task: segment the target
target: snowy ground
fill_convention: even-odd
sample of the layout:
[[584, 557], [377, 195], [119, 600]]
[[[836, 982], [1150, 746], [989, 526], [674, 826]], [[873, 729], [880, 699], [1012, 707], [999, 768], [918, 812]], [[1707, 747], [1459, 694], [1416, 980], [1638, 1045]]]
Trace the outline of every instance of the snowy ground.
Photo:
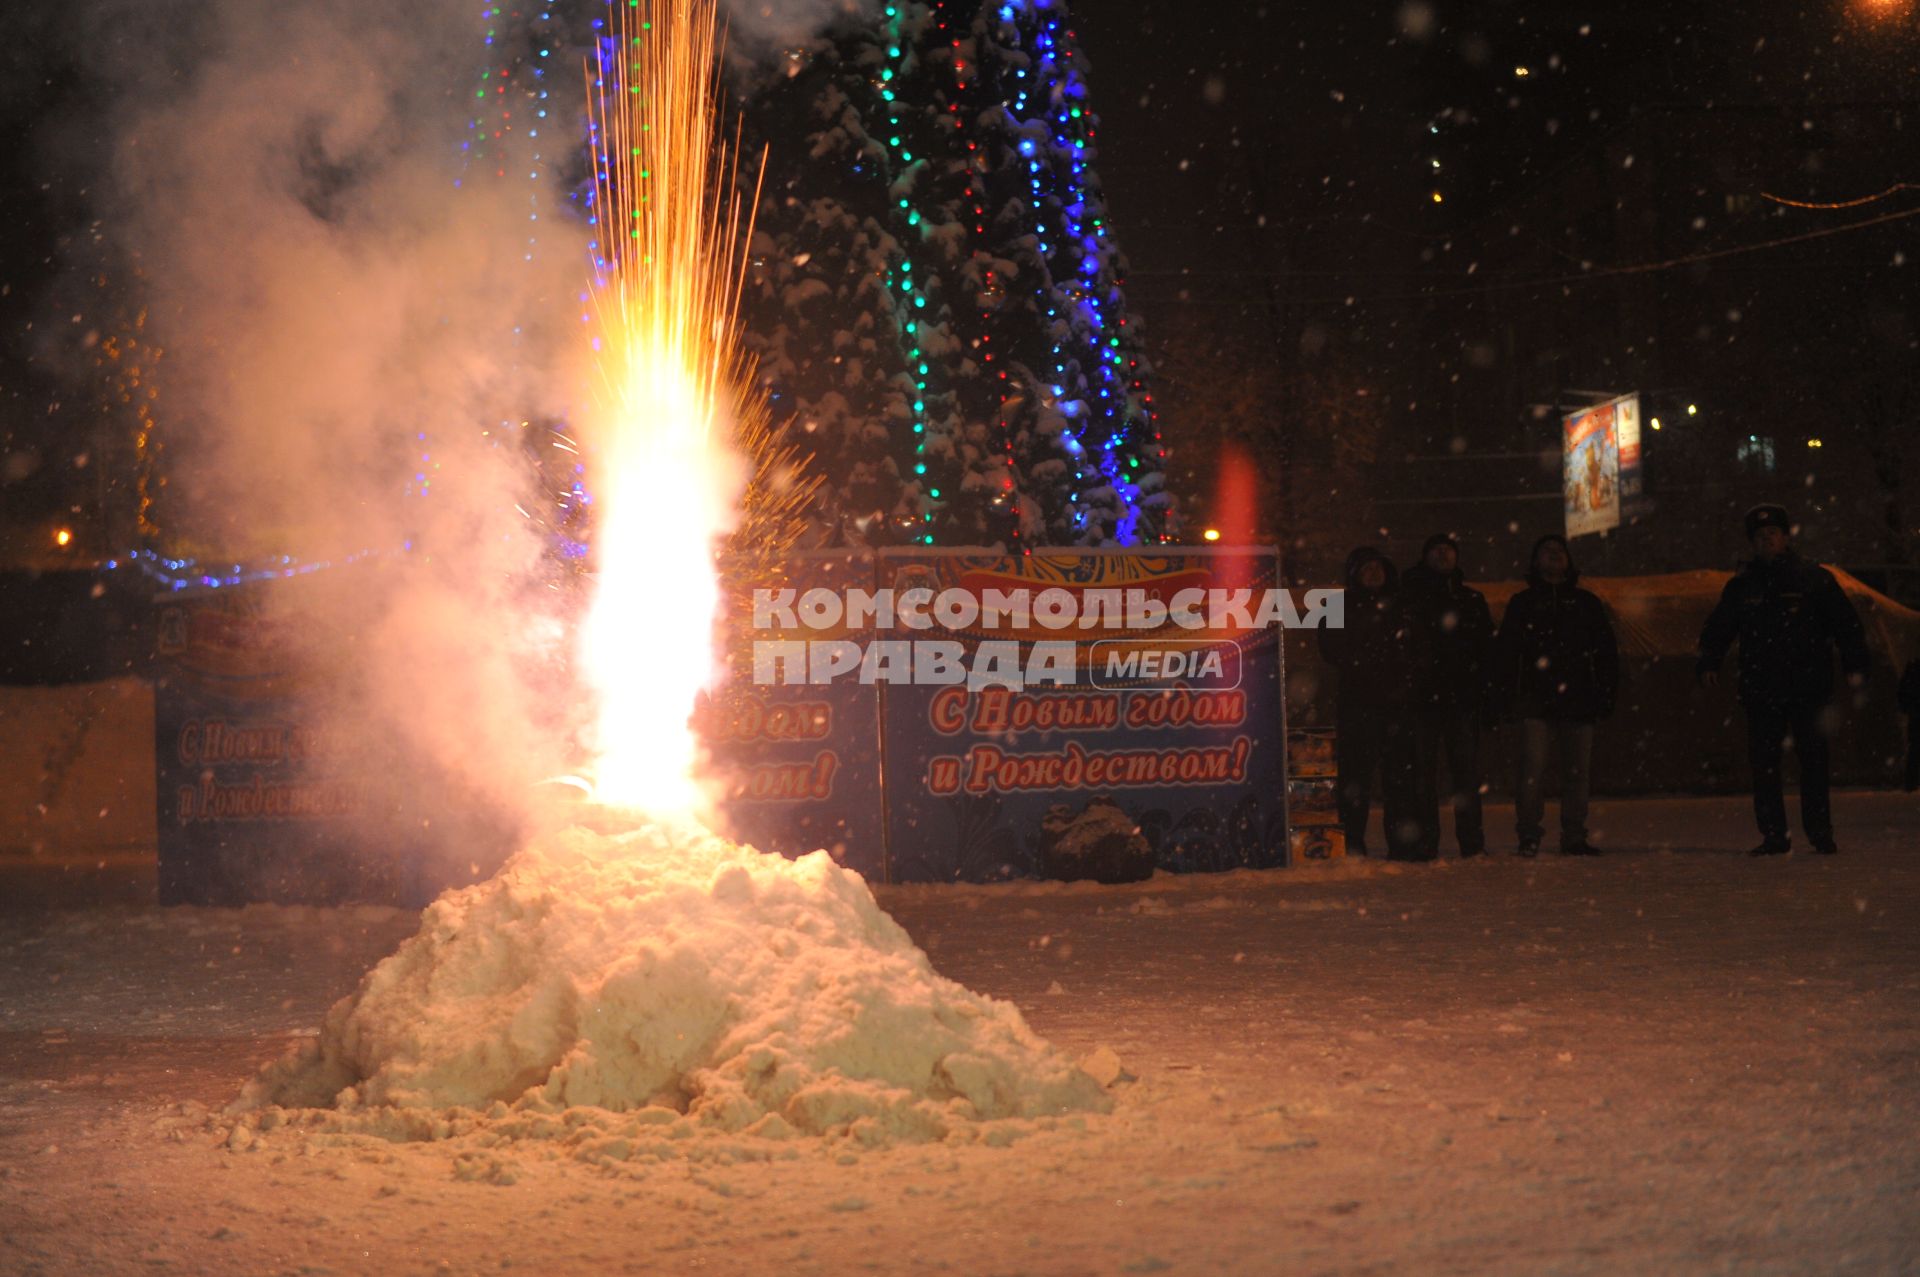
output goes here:
[[1404, 867], [1362, 861], [1307, 871], [1168, 879], [1127, 887], [892, 888], [878, 895], [949, 977], [1022, 1007], [1034, 1029], [1076, 1055], [1110, 1045], [1127, 1068], [1112, 1115], [1025, 1125], [1010, 1146], [927, 1144], [870, 1149], [800, 1139], [746, 1160], [720, 1146], [665, 1160], [593, 1164], [559, 1138], [500, 1146], [274, 1139], [236, 1152], [214, 1110], [417, 926], [415, 915], [380, 909], [157, 910], [149, 861], [136, 854], [50, 864], [0, 859], [0, 1273], [712, 1272], [775, 1273], [1920, 1272], [1920, 800], [1884, 793], [1840, 797], [1843, 855], [1752, 861], [1735, 853], [1753, 841], [1743, 802], [1715, 799], [1600, 804], [1595, 835], [1613, 853], [1596, 860], [1495, 858]]

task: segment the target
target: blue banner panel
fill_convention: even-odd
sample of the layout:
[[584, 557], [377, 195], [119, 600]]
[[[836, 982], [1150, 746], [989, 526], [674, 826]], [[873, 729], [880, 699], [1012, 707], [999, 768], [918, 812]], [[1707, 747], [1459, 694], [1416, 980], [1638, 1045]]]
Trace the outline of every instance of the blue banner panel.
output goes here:
[[159, 893], [162, 904], [331, 903], [350, 901], [397, 904], [420, 902], [425, 892], [417, 859], [367, 838], [376, 814], [392, 807], [391, 796], [373, 790], [367, 768], [339, 766], [341, 743], [311, 713], [312, 684], [297, 639], [298, 627], [268, 614], [270, 581], [158, 599], [155, 710]]
[[497, 870], [519, 835], [515, 817], [468, 791], [429, 759], [405, 752], [393, 735], [355, 717], [339, 704], [343, 654], [316, 618], [311, 579], [269, 580], [166, 595], [156, 600], [155, 747], [159, 893], [162, 904], [235, 905], [252, 902], [423, 905], [445, 888], [482, 879]]
[[1091, 848], [1109, 866], [1137, 827], [1150, 853], [1149, 867], [1189, 872], [1283, 865], [1287, 855], [1284, 697], [1278, 630], [1231, 621], [1194, 628], [1138, 623], [1115, 603], [1127, 596], [1164, 605], [1199, 591], [1250, 592], [1255, 600], [1278, 580], [1273, 550], [1174, 551], [1047, 551], [1019, 557], [964, 551], [882, 550], [878, 583], [884, 588], [1000, 592], [1061, 590], [1074, 598], [1072, 624], [1048, 628], [1037, 611], [1024, 627], [1003, 624], [914, 636], [961, 640], [972, 655], [986, 642], [1018, 642], [1024, 665], [1039, 643], [1073, 643], [1073, 666], [1063, 683], [1021, 686], [888, 684], [883, 699], [888, 849], [895, 881], [984, 881], [1023, 876], [1066, 876]]
[[[720, 786], [721, 833], [764, 850], [795, 856], [824, 848], [840, 863], [879, 883], [886, 877], [880, 795], [879, 695], [876, 686], [851, 677], [820, 684], [756, 683], [750, 643], [766, 640], [847, 640], [863, 647], [874, 637], [870, 617], [857, 627], [839, 623], [805, 628], [754, 628], [749, 616], [728, 659], [728, 676], [719, 691], [696, 711], [696, 724], [708, 749], [710, 776]], [[799, 594], [820, 589], [842, 599], [849, 589], [871, 591], [875, 564], [869, 552], [802, 552], [788, 560], [782, 589]]]

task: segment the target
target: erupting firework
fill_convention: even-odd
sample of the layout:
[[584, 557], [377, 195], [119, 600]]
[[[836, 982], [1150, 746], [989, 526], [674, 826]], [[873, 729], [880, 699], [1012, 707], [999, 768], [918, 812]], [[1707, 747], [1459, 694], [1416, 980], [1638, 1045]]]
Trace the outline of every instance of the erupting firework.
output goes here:
[[597, 374], [591, 421], [595, 458], [597, 592], [581, 638], [584, 668], [599, 701], [594, 739], [596, 798], [665, 815], [697, 810], [696, 741], [687, 721], [696, 691], [712, 682], [715, 666], [712, 624], [718, 599], [713, 546], [733, 526], [747, 469], [731, 444], [743, 417], [765, 408], [752, 400], [750, 370], [737, 342], [737, 306], [750, 216], [733, 190], [732, 166], [722, 133], [714, 0], [676, 0], [643, 8], [618, 6], [610, 54], [604, 46], [590, 92], [597, 173], [593, 201], [597, 254], [592, 303]]
[[[800, 1133], [862, 1142], [981, 1138], [980, 1124], [1107, 1108], [1100, 1085], [1031, 1032], [1018, 1010], [944, 980], [855, 875], [819, 850], [794, 862], [733, 844], [698, 827], [690, 708], [717, 663], [712, 631], [719, 590], [713, 547], [743, 506], [763, 522], [803, 487], [768, 477], [791, 459], [774, 446], [734, 338], [744, 217], [718, 140], [713, 0], [659, 0], [623, 8], [617, 59], [603, 59], [593, 133], [601, 166], [594, 204], [600, 251], [594, 301], [600, 382], [596, 409], [599, 587], [583, 642], [598, 698], [597, 798], [623, 808], [599, 822], [620, 829], [567, 828], [534, 840], [489, 881], [446, 893], [427, 910], [421, 929], [332, 1010], [320, 1035], [265, 1071], [237, 1106], [253, 1133], [276, 1106], [334, 1110], [295, 1117], [292, 1130], [500, 1140], [618, 1129], [596, 1156], [668, 1158], [693, 1134], [784, 1139]], [[730, 443], [742, 438], [757, 461], [751, 476]]]

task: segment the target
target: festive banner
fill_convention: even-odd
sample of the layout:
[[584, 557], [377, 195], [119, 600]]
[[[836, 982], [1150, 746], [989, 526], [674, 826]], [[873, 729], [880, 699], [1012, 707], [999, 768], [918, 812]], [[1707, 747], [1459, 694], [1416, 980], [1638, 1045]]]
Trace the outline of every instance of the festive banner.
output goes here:
[[[718, 822], [728, 836], [787, 855], [822, 849], [872, 881], [984, 881], [1016, 876], [1130, 878], [1153, 872], [1278, 866], [1289, 862], [1281, 625], [1303, 623], [1270, 550], [1050, 551], [1028, 555], [904, 550], [796, 555], [732, 634], [727, 680], [693, 707], [721, 798]], [[161, 898], [169, 903], [370, 901], [415, 904], [494, 869], [515, 832], [500, 824], [501, 845], [447, 832], [473, 804], [418, 759], [373, 756], [380, 743], [322, 713], [339, 681], [338, 654], [320, 651], [288, 582], [267, 581], [170, 594], [159, 601], [160, 659], [155, 698]]]
[[[846, 679], [827, 684], [755, 683], [751, 644], [777, 635], [747, 618], [728, 657], [729, 676], [713, 697], [702, 701], [695, 715], [722, 797], [720, 822], [726, 835], [764, 850], [796, 855], [822, 848], [873, 882], [886, 879], [880, 793], [879, 699], [877, 686]], [[821, 591], [837, 596], [853, 589], [871, 590], [875, 565], [870, 552], [803, 552], [788, 560], [785, 584], [796, 592]], [[849, 626], [843, 619], [808, 632], [815, 640], [867, 643], [875, 636], [870, 622]]]
[[278, 583], [260, 582], [163, 596], [156, 601], [158, 657], [155, 687], [155, 740], [159, 892], [161, 903], [228, 905], [250, 902], [419, 902], [423, 892], [417, 859], [368, 834], [375, 814], [390, 806], [389, 795], [372, 792], [366, 768], [341, 766], [345, 744], [323, 729], [310, 709], [312, 654], [303, 643], [303, 628], [267, 605]]
[[[1020, 876], [1142, 878], [1156, 867], [1183, 871], [1286, 864], [1285, 733], [1279, 630], [1231, 607], [1234, 599], [1260, 599], [1277, 581], [1277, 557], [1271, 550], [1043, 551], [1018, 558], [974, 551], [883, 550], [878, 584], [899, 598], [914, 590], [969, 599], [1030, 593], [1034, 605], [1026, 616], [1004, 614], [938, 632], [965, 648], [966, 682], [888, 682], [883, 689], [888, 849], [894, 881], [981, 881]], [[1167, 611], [1197, 597], [1230, 604], [1189, 615], [1205, 624], [1168, 627]], [[1064, 660], [1044, 662], [1048, 647]]]

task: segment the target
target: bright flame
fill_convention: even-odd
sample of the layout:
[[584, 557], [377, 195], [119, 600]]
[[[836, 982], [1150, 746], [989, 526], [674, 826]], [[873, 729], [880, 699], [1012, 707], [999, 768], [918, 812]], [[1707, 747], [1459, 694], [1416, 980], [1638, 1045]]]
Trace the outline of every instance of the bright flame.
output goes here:
[[665, 815], [697, 811], [696, 740], [688, 722], [697, 691], [713, 683], [717, 667], [713, 625], [719, 594], [713, 555], [716, 539], [732, 527], [745, 472], [730, 443], [737, 405], [749, 378], [737, 340], [737, 308], [750, 218], [737, 195], [725, 196], [733, 177], [720, 129], [715, 0], [652, 0], [639, 6], [615, 5], [617, 54], [601, 56], [592, 117], [597, 168], [594, 207], [600, 261], [592, 294], [598, 379], [594, 408], [597, 589], [582, 636], [582, 665], [599, 699], [594, 742], [596, 799]]
[[65, 528], [61, 528], [56, 531], [54, 538], [56, 545], [63, 547], [68, 546], [72, 540], [72, 534], [70, 530]]

